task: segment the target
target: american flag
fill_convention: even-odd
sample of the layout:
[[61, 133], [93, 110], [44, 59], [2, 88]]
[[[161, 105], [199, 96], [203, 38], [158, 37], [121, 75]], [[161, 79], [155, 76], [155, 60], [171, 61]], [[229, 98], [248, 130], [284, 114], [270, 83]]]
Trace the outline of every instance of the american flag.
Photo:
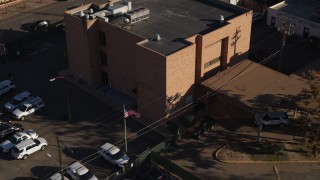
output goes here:
[[124, 111], [124, 118], [126, 118], [132, 115], [135, 115], [137, 117], [135, 118], [140, 118], [141, 115], [137, 112], [133, 111], [135, 110], [129, 110], [128, 112], [125, 108]]

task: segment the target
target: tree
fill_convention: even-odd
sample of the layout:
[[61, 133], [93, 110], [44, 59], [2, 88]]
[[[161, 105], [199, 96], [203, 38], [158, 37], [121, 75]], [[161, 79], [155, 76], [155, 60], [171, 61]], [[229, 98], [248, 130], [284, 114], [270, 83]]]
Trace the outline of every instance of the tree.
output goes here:
[[[305, 114], [301, 116], [301, 121], [302, 119], [305, 123], [304, 128], [304, 135], [302, 140], [303, 144], [308, 150], [309, 153], [316, 157], [317, 157], [320, 152], [320, 123], [319, 125], [320, 115], [320, 72], [315, 70], [309, 70], [307, 74], [304, 75], [307, 81], [309, 87], [302, 90], [302, 96], [305, 102], [306, 107], [310, 106], [308, 107], [310, 108], [306, 108], [306, 112]], [[318, 123], [313, 123], [313, 122], [317, 122]]]

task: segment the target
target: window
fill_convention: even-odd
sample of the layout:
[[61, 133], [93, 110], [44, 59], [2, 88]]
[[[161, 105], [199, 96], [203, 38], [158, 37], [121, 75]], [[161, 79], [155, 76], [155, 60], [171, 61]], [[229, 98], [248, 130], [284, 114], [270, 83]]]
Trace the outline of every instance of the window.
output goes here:
[[216, 58], [214, 58], [214, 59], [210, 61], [205, 63], [204, 66], [204, 68], [206, 68], [214, 64], [219, 61], [220, 61], [221, 56], [220, 56]]
[[99, 31], [99, 41], [101, 45], [106, 46], [106, 42], [105, 33], [101, 31]]
[[100, 52], [100, 57], [101, 63], [103, 66], [107, 66], [107, 54], [105, 52], [101, 51]]
[[101, 71], [101, 77], [103, 82], [107, 84], [108, 84], [108, 75], [105, 71]]

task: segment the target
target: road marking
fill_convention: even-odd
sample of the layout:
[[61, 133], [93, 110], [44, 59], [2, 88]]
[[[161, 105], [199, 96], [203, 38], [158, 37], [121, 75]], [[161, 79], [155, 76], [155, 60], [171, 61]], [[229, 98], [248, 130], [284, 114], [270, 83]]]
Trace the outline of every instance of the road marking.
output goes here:
[[46, 45], [50, 47], [54, 47], [54, 45], [50, 43], [46, 42]]
[[273, 167], [274, 173], [275, 171], [276, 179], [279, 180], [280, 180], [280, 178], [277, 167], [274, 165]]
[[39, 52], [42, 52], [48, 49], [47, 47], [40, 49]]
[[33, 18], [26, 20], [21, 23], [24, 24], [25, 22], [29, 22], [32, 21], [30, 22], [34, 21], [34, 18]]
[[38, 54], [38, 51], [32, 53], [30, 53], [29, 56], [32, 56]]

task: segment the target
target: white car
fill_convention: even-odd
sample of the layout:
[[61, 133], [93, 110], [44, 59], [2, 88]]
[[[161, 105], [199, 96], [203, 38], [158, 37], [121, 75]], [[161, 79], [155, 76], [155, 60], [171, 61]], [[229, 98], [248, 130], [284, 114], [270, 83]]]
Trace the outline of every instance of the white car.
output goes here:
[[287, 125], [289, 122], [287, 113], [283, 112], [280, 112], [276, 111], [274, 112], [269, 112], [263, 115], [262, 115], [258, 113], [255, 116], [255, 123], [256, 125], [260, 125], [260, 122], [263, 126], [270, 125], [281, 125], [279, 126]]
[[47, 146], [48, 145], [47, 141], [43, 138], [39, 137], [35, 139], [28, 139], [21, 142], [17, 144], [12, 148], [11, 153], [12, 156], [17, 159], [22, 159], [24, 160], [28, 158], [28, 156], [40, 150], [44, 150]]
[[[48, 178], [48, 180], [62, 180], [61, 175], [61, 173], [55, 173], [55, 174]], [[64, 180], [69, 180], [65, 175], [63, 179]]]
[[0, 148], [2, 149], [2, 152], [6, 153], [10, 151], [15, 145], [25, 140], [30, 139], [34, 139], [38, 137], [37, 133], [34, 131], [30, 129], [25, 131], [15, 133], [14, 135], [9, 138], [9, 139], [5, 141], [0, 144]]
[[16, 109], [19, 105], [31, 97], [33, 95], [29, 92], [27, 91], [23, 91], [25, 92], [22, 92], [14, 96], [10, 101], [5, 104], [4, 109], [9, 112], [11, 112]]
[[68, 168], [67, 167], [67, 172], [73, 180], [98, 180], [98, 178], [90, 171], [83, 165], [79, 162], [75, 162], [71, 164], [70, 164]]
[[101, 146], [98, 152], [102, 157], [113, 164], [114, 164], [120, 167], [124, 167], [129, 161], [129, 157], [122, 151], [117, 147], [109, 143], [105, 143], [105, 144]]
[[5, 81], [1, 81], [0, 84], [0, 95], [2, 95], [9, 92], [17, 87], [16, 86], [11, 80], [3, 80]]
[[45, 107], [45, 103], [43, 102], [42, 98], [38, 97], [39, 96], [35, 96], [28, 99], [28, 100], [24, 102], [20, 105], [19, 105], [17, 109], [15, 109], [12, 113], [13, 117], [16, 119], [24, 120], [25, 118], [25, 116], [29, 115], [35, 112], [40, 110]]

